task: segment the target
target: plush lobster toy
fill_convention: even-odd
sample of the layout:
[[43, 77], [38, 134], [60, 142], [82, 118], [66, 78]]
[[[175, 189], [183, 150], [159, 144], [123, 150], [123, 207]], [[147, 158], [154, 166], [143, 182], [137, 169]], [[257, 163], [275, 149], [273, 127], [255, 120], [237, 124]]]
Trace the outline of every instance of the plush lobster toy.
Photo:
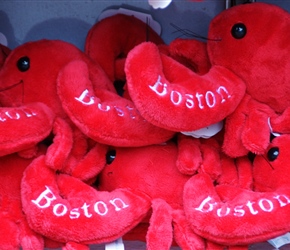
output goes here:
[[[75, 141], [79, 141], [74, 157], [81, 159], [86, 153], [88, 147], [86, 142], [88, 136], [95, 140], [109, 144], [126, 146], [131, 145], [141, 145], [162, 142], [172, 137], [172, 133], [154, 126], [145, 121], [138, 113], [130, 101], [121, 99], [117, 94], [113, 84], [98, 64], [74, 46], [68, 43], [57, 40], [41, 40], [24, 44], [11, 51], [0, 72], [0, 99], [3, 107], [1, 113], [1, 127], [0, 154], [4, 155], [8, 153], [24, 151], [26, 156], [34, 154], [32, 149], [42, 140], [53, 134], [54, 145], [48, 149], [47, 157], [47, 163], [56, 168], [60, 169], [66, 160]], [[49, 58], [44, 65], [42, 57]]]
[[253, 162], [252, 170], [253, 176], [253, 189], [246, 189], [231, 185], [232, 184], [214, 186], [212, 181], [208, 175], [200, 174], [193, 176], [189, 182], [185, 184], [184, 199], [184, 210], [192, 229], [198, 234], [221, 244], [250, 244], [258, 242], [262, 242], [289, 232], [290, 212], [289, 214], [290, 195], [288, 169], [290, 153], [288, 149], [290, 141], [290, 134], [284, 134], [273, 139], [269, 145], [265, 154], [256, 156]]
[[139, 44], [146, 41], [150, 41], [158, 45], [164, 44], [162, 38], [147, 24], [135, 17], [123, 14], [118, 14], [108, 17], [97, 22], [92, 26], [87, 35], [85, 45], [85, 53], [91, 58], [99, 63], [106, 73], [111, 81], [126, 81], [124, 67], [126, 58], [129, 51]]
[[[224, 249], [223, 246], [199, 237], [192, 231], [190, 225], [185, 217], [183, 205], [185, 201], [183, 198], [184, 187], [191, 177], [191, 175], [185, 175], [180, 173], [176, 166], [179, 148], [174, 142], [169, 142], [165, 144], [136, 148], [110, 148], [108, 152], [107, 163], [100, 175], [98, 184], [100, 189], [112, 191], [118, 188], [129, 188], [138, 192], [141, 191], [147, 194], [152, 201], [152, 212], [149, 213], [150, 217], [140, 222], [138, 226], [125, 235], [123, 239], [128, 239], [133, 240], [137, 238], [142, 239], [142, 235], [146, 234], [146, 239], [147, 249], [169, 249], [173, 242], [177, 243], [182, 249]], [[235, 165], [234, 161], [225, 156], [220, 159], [219, 151], [210, 140], [190, 138], [196, 141], [196, 149], [203, 157], [198, 169], [195, 171], [210, 174], [207, 169], [214, 169], [206, 165], [215, 166], [222, 163], [224, 166], [219, 165], [225, 172], [229, 169], [233, 169]], [[250, 186], [251, 179], [238, 180], [238, 176], [235, 177], [234, 174], [230, 174], [225, 177], [220, 176], [215, 180], [221, 183], [230, 183], [235, 184], [239, 183], [246, 187]], [[244, 246], [232, 246], [231, 249], [248, 249]], [[249, 169], [249, 165], [244, 165], [247, 167], [242, 170], [245, 174]]]
[[41, 235], [37, 234], [30, 228], [22, 211], [21, 194], [20, 188], [22, 176], [26, 168], [30, 163], [32, 159], [26, 159], [22, 158], [17, 154], [11, 154], [9, 155], [0, 157], [0, 170], [1, 176], [0, 193], [0, 221], [1, 225], [0, 234], [4, 236], [0, 238], [0, 245], [1, 249], [18, 249], [21, 247], [24, 249], [42, 249], [44, 246], [44, 240]]
[[[184, 186], [191, 176], [181, 174], [176, 165], [178, 154], [178, 147], [173, 141], [164, 144], [135, 147], [110, 147], [103, 145], [99, 145], [94, 158], [96, 168], [100, 171], [95, 185], [91, 186], [87, 184], [82, 180], [66, 174], [60, 174], [45, 164], [45, 156], [39, 157], [31, 163], [25, 171], [21, 186], [23, 210], [31, 228], [43, 236], [65, 244], [68, 249], [87, 249], [88, 245], [112, 241], [122, 236], [126, 239], [141, 239], [145, 233], [148, 249], [169, 249], [171, 245], [176, 243], [183, 249], [224, 249], [221, 245], [206, 240], [195, 234], [188, 223], [184, 213], [182, 197]], [[204, 163], [217, 166], [220, 162], [218, 151], [206, 140], [198, 140], [203, 146], [198, 148], [202, 151]], [[206, 173], [207, 169], [201, 163], [196, 171]], [[218, 180], [223, 183], [227, 183], [226, 179]], [[237, 249], [233, 245], [231, 249]]]
[[[117, 189], [111, 192], [105, 191], [100, 191], [87, 184], [86, 180], [66, 174], [60, 174], [49, 166], [46, 163], [44, 154], [37, 158], [26, 168], [22, 179], [21, 188], [21, 194], [23, 210], [29, 225], [34, 231], [47, 238], [64, 244], [66, 249], [71, 249], [80, 250], [89, 249], [89, 244], [95, 244], [113, 241], [117, 239], [134, 227], [145, 217], [148, 210], [150, 210], [150, 199], [146, 194], [129, 188]], [[105, 166], [106, 160], [107, 146], [99, 144], [97, 144], [93, 160], [93, 166], [99, 171]], [[78, 163], [85, 167], [88, 162]]]
[[[169, 49], [165, 50], [158, 48], [155, 44], [148, 42], [142, 43], [130, 51], [126, 60], [125, 69], [129, 93], [133, 101], [143, 117], [154, 125], [159, 126], [172, 131], [188, 133], [215, 124], [219, 123], [231, 113], [233, 112], [245, 94], [245, 85], [243, 81], [231, 71], [225, 67], [213, 65], [208, 56], [206, 44], [194, 40], [178, 39], [169, 45]], [[152, 100], [148, 103], [148, 99]]]
[[[235, 157], [245, 155], [250, 151], [254, 153], [263, 153], [269, 143], [269, 135], [271, 130], [268, 125], [268, 119], [275, 131], [288, 132], [289, 128], [287, 124], [289, 113], [288, 108], [290, 99], [288, 81], [289, 62], [287, 53], [289, 53], [289, 35], [287, 31], [289, 24], [289, 13], [276, 6], [263, 3], [251, 3], [232, 7], [222, 12], [211, 21], [208, 34], [207, 51], [212, 67], [206, 75], [198, 76], [185, 69], [175, 62], [160, 54], [153, 44], [145, 43], [132, 50], [127, 58], [126, 69], [129, 91], [132, 98], [140, 112], [146, 119], [156, 125], [169, 129], [181, 131], [188, 131], [204, 127], [226, 118], [224, 150], [229, 156]], [[151, 102], [147, 103], [149, 97]]]
[[[1, 178], [0, 191], [0, 216], [1, 230], [0, 234], [4, 236], [0, 238], [0, 245], [1, 249], [18, 249], [21, 247], [24, 249], [31, 249], [32, 244], [36, 250], [44, 246], [43, 238], [32, 230], [30, 228], [22, 212], [22, 208], [20, 190], [20, 185], [23, 173], [25, 169], [29, 164], [31, 160], [21, 158], [18, 154], [12, 154], [3, 156], [4, 152], [2, 150], [2, 155], [0, 158], [0, 173]], [[10, 52], [9, 48], [0, 44], [0, 69], [4, 63], [6, 58]], [[3, 116], [1, 122], [3, 122]]]
[[219, 14], [211, 23], [208, 36], [213, 40], [208, 41], [208, 48], [211, 61], [214, 65], [222, 65], [226, 67], [242, 78], [246, 85], [246, 94], [238, 108], [235, 111], [227, 120], [225, 128], [225, 139], [223, 149], [231, 156], [239, 156], [244, 155], [249, 151], [259, 154], [264, 153], [269, 143], [269, 135], [271, 131], [268, 125], [268, 118], [274, 130], [281, 132], [289, 132], [289, 124], [287, 124], [287, 119], [289, 122], [289, 113], [288, 109], [290, 102], [289, 94], [290, 88], [288, 77], [290, 68], [290, 63], [287, 55], [290, 51], [288, 43], [290, 36], [287, 30], [290, 23], [290, 14], [278, 6], [262, 3], [252, 3], [232, 7]]

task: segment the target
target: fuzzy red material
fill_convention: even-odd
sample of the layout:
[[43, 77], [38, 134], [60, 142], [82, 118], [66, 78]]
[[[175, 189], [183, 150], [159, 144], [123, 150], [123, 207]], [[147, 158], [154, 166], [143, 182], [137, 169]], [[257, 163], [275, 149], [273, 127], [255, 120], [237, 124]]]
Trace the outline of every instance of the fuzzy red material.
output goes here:
[[[232, 115], [230, 115], [226, 122], [224, 149], [230, 156], [235, 157], [244, 155], [250, 151], [254, 153], [263, 154], [269, 144], [269, 139], [270, 129], [268, 125], [268, 119], [270, 118], [273, 125], [273, 129], [277, 132], [289, 132], [289, 125], [286, 124], [289, 118], [290, 92], [289, 78], [290, 64], [288, 59], [290, 50], [289, 43], [290, 35], [288, 31], [290, 23], [290, 13], [277, 6], [264, 3], [255, 3], [235, 6], [224, 11], [215, 17], [211, 22], [208, 35], [210, 39], [208, 42], [208, 51], [210, 59], [213, 65], [221, 65], [229, 69], [242, 79], [246, 85], [246, 95], [239, 106]], [[280, 116], [284, 111], [288, 113], [278, 122], [276, 116]]]
[[106, 18], [98, 22], [92, 26], [87, 35], [85, 45], [85, 53], [91, 58], [99, 63], [106, 73], [111, 81], [120, 80], [125, 81], [126, 79], [124, 68], [125, 61], [128, 53], [137, 45], [146, 41], [150, 41], [158, 45], [164, 43], [161, 37], [147, 24], [137, 18], [136, 17], [122, 14], [118, 14]]
[[[132, 240], [137, 238], [141, 239], [144, 234], [144, 230], [148, 230], [146, 234], [146, 242], [149, 249], [168, 249], [173, 242], [177, 243], [182, 249], [210, 249], [209, 245], [214, 249], [223, 249], [223, 246], [207, 240], [195, 234], [191, 228], [187, 218], [184, 213], [183, 208], [184, 201], [183, 196], [184, 185], [190, 180], [191, 176], [180, 173], [176, 165], [178, 158], [178, 146], [170, 141], [166, 144], [134, 148], [111, 148], [108, 152], [108, 157], [109, 161], [99, 176], [99, 189], [112, 191], [118, 188], [129, 188], [138, 192], [142, 191], [148, 195], [152, 201], [152, 210], [149, 217], [144, 220], [135, 228], [127, 233], [124, 238]], [[205, 173], [206, 169], [203, 165], [212, 164], [210, 165], [218, 164], [219, 159], [212, 159], [214, 152], [217, 152], [217, 148], [213, 147], [214, 143], [206, 143], [208, 141], [191, 138], [190, 140], [198, 141], [196, 150], [202, 151], [202, 162], [196, 171]], [[225, 180], [221, 180], [216, 175], [217, 181], [222, 182]], [[234, 161], [231, 161], [231, 167], [234, 168]], [[147, 222], [149, 228], [145, 227]], [[206, 170], [215, 169], [212, 167]], [[201, 193], [203, 188], [199, 188]], [[239, 181], [236, 179], [235, 184]], [[243, 249], [247, 249], [245, 245]]]
[[211, 66], [211, 62], [209, 61], [205, 44], [194, 40], [179, 40], [169, 45], [169, 49], [159, 48], [154, 44], [149, 42], [142, 43], [130, 51], [127, 58], [125, 68], [129, 93], [136, 106], [144, 118], [153, 124], [173, 131], [182, 132], [197, 130], [210, 125], [221, 121], [233, 112], [245, 94], [245, 84], [241, 79], [225, 67], [219, 66]]
[[[60, 174], [45, 164], [45, 156], [40, 156], [33, 161], [25, 170], [22, 180], [21, 189], [22, 206], [28, 222], [31, 228], [40, 234], [46, 237], [65, 244], [67, 246], [74, 245], [85, 246], [88, 244], [108, 242], [115, 240], [137, 225], [138, 222], [144, 218], [150, 208], [150, 200], [146, 194], [135, 190], [125, 189], [117, 189], [111, 192], [97, 190], [80, 179], [66, 174]], [[103, 158], [103, 164], [106, 158], [106, 154], [100, 145], [99, 149]]]
[[[184, 202], [185, 212], [192, 228], [196, 233], [206, 238], [222, 244], [251, 244], [268, 240], [286, 233], [289, 231], [289, 210], [290, 198], [288, 169], [289, 159], [289, 153], [288, 146], [290, 142], [290, 138], [289, 134], [285, 134], [273, 139], [264, 155], [260, 155], [255, 157], [252, 168], [253, 178], [253, 184], [252, 188], [244, 188], [230, 184], [226, 184], [214, 186], [212, 181], [207, 174], [199, 174], [193, 177], [186, 184], [184, 192]], [[244, 169], [245, 163], [239, 168]]]

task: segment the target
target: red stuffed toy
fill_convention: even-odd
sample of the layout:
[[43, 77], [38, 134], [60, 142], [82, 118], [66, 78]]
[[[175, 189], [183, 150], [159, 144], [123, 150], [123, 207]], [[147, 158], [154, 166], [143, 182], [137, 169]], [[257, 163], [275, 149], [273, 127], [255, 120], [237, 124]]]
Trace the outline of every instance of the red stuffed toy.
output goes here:
[[[52, 240], [65, 244], [65, 249], [74, 249], [78, 250], [89, 249], [87, 245], [109, 242], [117, 239], [134, 227], [145, 217], [150, 208], [151, 201], [146, 194], [129, 188], [117, 189], [111, 192], [97, 190], [80, 177], [78, 173], [73, 172], [69, 174], [61, 174], [48, 166], [45, 160], [45, 156], [40, 156], [33, 161], [25, 170], [21, 185], [21, 194], [23, 210], [30, 227], [36, 232]], [[94, 167], [99, 171], [106, 165], [106, 158], [107, 146], [103, 145], [97, 144], [93, 157]], [[89, 162], [77, 162], [82, 166], [81, 170], [85, 171], [84, 167]], [[60, 172], [66, 172], [64, 167]]]
[[[60, 72], [58, 80], [58, 92], [64, 109], [70, 118], [81, 131], [91, 138], [99, 142], [117, 146], [140, 146], [163, 142], [173, 137], [174, 133], [152, 125], [145, 120], [140, 115], [134, 104], [126, 94], [122, 96], [114, 90], [114, 91], [98, 86], [98, 79], [95, 83], [91, 78], [90, 71], [82, 61], [76, 61], [69, 64]], [[119, 14], [102, 20], [94, 25], [89, 32], [86, 41], [86, 52], [89, 57], [99, 64], [103, 68], [111, 82], [112, 86], [115, 81], [125, 81], [124, 70], [124, 61], [129, 50], [146, 39], [146, 33], [149, 39], [159, 44], [163, 42], [161, 38], [143, 22], [132, 16], [128, 16]], [[127, 27], [126, 31], [120, 28], [120, 27]]]
[[250, 244], [258, 242], [262, 242], [289, 232], [290, 213], [289, 209], [290, 199], [289, 178], [288, 174], [290, 134], [284, 134], [273, 139], [264, 154], [255, 157], [252, 168], [253, 178], [253, 189], [246, 189], [231, 185], [220, 185], [214, 186], [212, 181], [207, 174], [199, 174], [191, 178], [189, 182], [185, 184], [184, 199], [184, 208], [186, 216], [190, 223], [192, 229], [198, 234], [210, 240], [223, 244]]
[[[245, 84], [241, 79], [225, 67], [213, 65], [209, 70], [212, 61], [208, 60], [207, 53], [205, 45], [200, 42], [185, 40], [179, 40], [172, 45], [169, 55], [152, 43], [146, 42], [139, 45], [130, 51], [127, 58], [125, 68], [129, 93], [136, 106], [144, 118], [153, 124], [177, 132], [189, 132], [203, 128], [222, 121], [226, 117], [235, 110], [245, 93]], [[178, 57], [178, 49], [182, 48], [182, 44], [185, 44], [184, 51], [186, 51], [191, 42], [190, 51], [185, 52], [180, 49], [181, 56], [192, 65], [196, 65], [195, 70], [193, 70]], [[187, 60], [190, 56], [192, 51], [192, 61]], [[170, 53], [175, 53], [174, 57]], [[150, 98], [150, 102], [146, 101]]]
[[[183, 205], [182, 192], [185, 184], [191, 176], [181, 174], [176, 167], [178, 156], [178, 148], [172, 141], [166, 144], [127, 148], [122, 147], [114, 148], [98, 144], [89, 165], [93, 165], [98, 172], [102, 171], [98, 177], [93, 178], [98, 184], [96, 188], [88, 185], [86, 180], [80, 178], [78, 173], [61, 174], [45, 164], [45, 156], [40, 156], [31, 163], [25, 171], [21, 186], [21, 190], [23, 210], [31, 228], [41, 235], [58, 242], [65, 244], [67, 249], [86, 249], [89, 244], [109, 242], [125, 235], [132, 240], [131, 235], [141, 238], [148, 227], [143, 225], [150, 225], [146, 238], [149, 249], [168, 249], [174, 241], [184, 249], [190, 249], [194, 247], [198, 249], [222, 249], [222, 247], [213, 242], [206, 242], [191, 230], [183, 211]], [[204, 167], [203, 162], [212, 166], [219, 165], [218, 155], [210, 140], [199, 140], [203, 146], [197, 146], [196, 150], [202, 150], [202, 156], [204, 160], [195, 170], [204, 172], [213, 169]], [[84, 170], [85, 162], [75, 162], [82, 167], [73, 168]], [[60, 171], [64, 173], [68, 172], [65, 165]]]
[[146, 41], [150, 41], [158, 45], [164, 44], [162, 38], [147, 24], [135, 17], [123, 14], [117, 14], [101, 20], [91, 27], [86, 38], [85, 47], [85, 53], [91, 58], [99, 63], [106, 73], [111, 81], [126, 81], [125, 76], [124, 67], [126, 58], [129, 51], [139, 44]]
[[[266, 149], [269, 143], [269, 139], [271, 130], [268, 125], [268, 119], [271, 118], [271, 124], [274, 130], [282, 132], [289, 132], [289, 124], [286, 124], [285, 120], [289, 120], [290, 88], [288, 77], [290, 69], [289, 54], [289, 43], [290, 35], [287, 30], [290, 24], [290, 16], [288, 12], [277, 6], [264, 3], [253, 3], [235, 6], [224, 11], [214, 18], [210, 25], [208, 36], [209, 37], [208, 46], [209, 56], [213, 65], [221, 65], [232, 71], [244, 81], [247, 89], [246, 94], [238, 108], [227, 118], [225, 128], [225, 135], [223, 148], [226, 153], [233, 157], [241, 156], [246, 154], [250, 151], [259, 154], [263, 153]], [[276, 117], [283, 114], [281, 118]]]
[[[12, 154], [4, 156], [5, 153], [2, 146], [1, 151], [0, 164], [1, 162], [0, 173], [1, 178], [0, 185], [0, 225], [1, 223], [0, 233], [3, 237], [0, 237], [0, 243], [1, 249], [5, 249], [9, 250], [22, 248], [23, 249], [39, 249], [43, 247], [44, 243], [42, 237], [30, 229], [23, 213], [22, 212], [22, 208], [20, 190], [20, 185], [23, 173], [26, 167], [30, 164], [31, 160], [21, 158], [18, 154]], [[3, 65], [6, 58], [10, 52], [9, 48], [0, 44], [0, 69]], [[6, 139], [1, 136], [2, 145], [8, 145]], [[5, 121], [4, 116], [4, 109], [1, 118], [2, 128]], [[15, 117], [15, 110], [5, 111]], [[16, 124], [19, 119], [13, 123]]]
[[1, 176], [0, 189], [0, 225], [1, 223], [0, 232], [1, 235], [0, 240], [0, 245], [1, 249], [6, 250], [19, 249], [21, 246], [23, 250], [33, 249], [42, 249], [44, 246], [44, 240], [41, 235], [37, 234], [30, 228], [22, 211], [21, 194], [20, 186], [23, 173], [32, 160], [22, 158], [17, 154], [11, 154], [9, 155], [0, 157], [0, 165], [1, 163], [0, 172]]
[[[74, 46], [66, 42], [54, 40], [41, 40], [24, 44], [13, 50], [7, 58], [0, 73], [1, 88], [0, 96], [1, 104], [9, 109], [3, 108], [3, 116], [1, 126], [5, 126], [0, 131], [3, 135], [3, 144], [2, 148], [3, 154], [24, 150], [35, 145], [41, 140], [45, 139], [50, 133], [54, 134], [53, 138], [55, 142], [48, 150], [46, 157], [47, 163], [55, 168], [61, 169], [70, 153], [74, 140], [85, 141], [87, 135], [98, 141], [114, 145], [141, 145], [162, 142], [172, 137], [172, 133], [153, 126], [140, 117], [131, 102], [119, 98], [112, 83], [99, 65]], [[82, 159], [81, 152], [86, 151], [86, 146], [81, 142], [77, 153]], [[78, 126], [85, 135], [80, 135], [73, 122]], [[49, 58], [43, 65], [43, 58]], [[96, 91], [100, 98], [94, 97]], [[71, 107], [76, 114], [71, 114]], [[30, 151], [27, 155], [36, 154]], [[19, 116], [23, 122], [19, 122]], [[79, 116], [80, 116], [85, 114], [85, 118]]]
[[[4, 87], [1, 87], [0, 96], [0, 104], [2, 107], [0, 113], [0, 157], [12, 153], [13, 153], [33, 147], [42, 140], [47, 137], [51, 130], [54, 117], [53, 112], [46, 106], [40, 103], [26, 104], [21, 107], [12, 107], [16, 105], [8, 105], [8, 107], [4, 107], [6, 103], [4, 99], [6, 88], [3, 82]], [[6, 67], [5, 61], [11, 52], [9, 48], [0, 44], [0, 69]], [[10, 96], [10, 101], [14, 103], [14, 96]], [[20, 62], [17, 66], [23, 67]], [[36, 129], [38, 133], [35, 133]]]
[[[271, 130], [268, 125], [268, 119], [271, 118], [271, 125], [275, 131], [289, 132], [289, 124], [285, 125], [289, 116], [288, 106], [290, 101], [289, 96], [290, 89], [287, 83], [287, 71], [289, 67], [288, 52], [289, 38], [287, 30], [289, 25], [289, 13], [276, 6], [263, 3], [252, 3], [236, 6], [225, 10], [212, 20], [208, 33], [207, 50], [210, 62], [212, 66], [208, 73], [200, 77], [185, 69], [175, 62], [160, 54], [156, 47], [149, 43], [142, 44], [131, 51], [126, 62], [126, 70], [129, 91], [133, 101], [144, 118], [156, 125], [164, 128], [180, 131], [188, 131], [207, 126], [226, 118], [225, 135], [223, 148], [226, 153], [233, 157], [245, 155], [250, 151], [256, 153], [263, 153], [269, 143], [269, 135]], [[265, 20], [270, 21], [265, 25]], [[147, 102], [148, 97], [152, 102]], [[260, 28], [268, 26], [267, 29]]]
[[[142, 191], [148, 195], [152, 201], [152, 211], [145, 220], [141, 221], [139, 225], [124, 236], [124, 239], [134, 240], [139, 239], [143, 240], [142, 235], [146, 234], [146, 239], [147, 249], [169, 249], [174, 240], [182, 249], [224, 249], [224, 247], [199, 237], [193, 233], [183, 211], [183, 194], [184, 186], [191, 177], [190, 175], [184, 175], [179, 172], [176, 166], [176, 162], [178, 158], [178, 146], [171, 141], [166, 144], [135, 148], [112, 148], [108, 151], [107, 164], [99, 176], [98, 181], [100, 189], [112, 191], [118, 188], [129, 188], [138, 192]], [[218, 150], [208, 141], [201, 139], [196, 144], [203, 144], [197, 150], [202, 150], [203, 158], [198, 171], [205, 172], [206, 165], [218, 165], [221, 159], [214, 157]], [[247, 247], [235, 246], [230, 249], [247, 249]], [[245, 180], [240, 182], [247, 186], [251, 182]], [[219, 179], [220, 182], [227, 183], [227, 179]], [[232, 161], [231, 169], [235, 163]], [[234, 183], [234, 177], [230, 179]], [[196, 141], [197, 139], [190, 138]]]

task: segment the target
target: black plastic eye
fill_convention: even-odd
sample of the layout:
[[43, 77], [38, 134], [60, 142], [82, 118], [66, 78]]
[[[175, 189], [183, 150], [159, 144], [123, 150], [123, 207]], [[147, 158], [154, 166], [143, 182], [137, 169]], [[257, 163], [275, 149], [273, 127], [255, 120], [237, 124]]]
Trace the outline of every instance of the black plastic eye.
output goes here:
[[247, 30], [246, 26], [242, 23], [238, 23], [236, 24], [232, 27], [231, 32], [232, 36], [236, 39], [241, 39], [246, 36]]
[[106, 155], [106, 162], [108, 165], [112, 163], [116, 157], [116, 150], [109, 150]]
[[22, 57], [17, 61], [17, 66], [20, 71], [23, 72], [27, 71], [30, 67], [30, 59], [26, 56]]
[[267, 157], [269, 161], [273, 161], [278, 157], [279, 153], [279, 149], [278, 147], [274, 147], [270, 149], [267, 154]]

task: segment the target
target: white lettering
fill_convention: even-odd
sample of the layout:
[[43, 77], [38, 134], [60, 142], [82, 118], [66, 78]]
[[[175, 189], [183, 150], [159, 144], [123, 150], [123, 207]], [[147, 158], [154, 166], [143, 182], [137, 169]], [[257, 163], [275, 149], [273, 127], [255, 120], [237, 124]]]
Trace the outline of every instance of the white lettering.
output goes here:
[[[221, 203], [214, 202], [213, 198], [209, 196], [202, 201], [199, 206], [194, 209], [204, 213], [213, 212], [219, 217], [224, 217], [231, 214], [237, 217], [243, 217], [249, 211], [252, 215], [256, 215], [262, 212], [270, 212], [274, 211], [275, 204], [280, 207], [283, 207], [290, 204], [290, 200], [288, 196], [284, 195], [277, 195], [267, 198], [261, 198], [256, 201], [248, 201], [244, 204], [239, 205], [232, 207], [228, 207], [226, 203]], [[246, 206], [249, 210], [245, 210]], [[278, 203], [273, 202], [276, 200]]]
[[[283, 207], [290, 203], [290, 199], [285, 195], [276, 195], [278, 196], [274, 196], [273, 198], [278, 200], [280, 204], [281, 207]], [[280, 198], [284, 198], [285, 202], [281, 200], [283, 199]]]
[[212, 200], [213, 199], [209, 196], [205, 199], [204, 199], [198, 208], [196, 208], [194, 209], [202, 212], [208, 212], [213, 210], [215, 204], [216, 206], [216, 203], [210, 203], [208, 202]]
[[[119, 198], [114, 198], [116, 199], [110, 200], [110, 203], [114, 206], [116, 211], [120, 211], [120, 210], [125, 208], [130, 206], [126, 204], [123, 200]], [[121, 209], [116, 203], [118, 202], [122, 204], [119, 205], [121, 205]]]
[[53, 208], [53, 212], [56, 216], [61, 217], [59, 216], [64, 216], [67, 212], [68, 210], [66, 206], [62, 204], [56, 204], [56, 206], [55, 204]]
[[189, 94], [185, 94], [186, 97], [189, 97], [187, 98], [186, 99], [186, 107], [190, 109], [193, 108], [194, 108], [194, 106], [193, 95]]
[[[167, 93], [167, 85], [165, 82], [164, 84], [160, 82], [161, 76], [158, 76], [157, 82], [152, 86], [150, 86], [148, 87], [154, 91], [154, 92], [160, 96], [165, 96]], [[161, 91], [157, 89], [159, 88], [157, 87], [160, 87], [161, 85]]]
[[198, 105], [201, 110], [202, 108], [203, 110], [204, 106], [202, 103], [202, 99], [203, 95], [198, 93], [196, 93], [196, 97], [198, 101]]
[[7, 116], [8, 117], [11, 119], [16, 119], [17, 121], [20, 117], [20, 115], [16, 112], [14, 110], [14, 114], [9, 114], [13, 111], [9, 110], [11, 111], [6, 111], [5, 113]]
[[[110, 209], [118, 212], [129, 207], [129, 205], [124, 202], [121, 198], [115, 198], [110, 200], [106, 203], [103, 201], [97, 201], [91, 209], [91, 205], [84, 202], [82, 206], [73, 208], [69, 211], [68, 207], [64, 204], [60, 202], [50, 189], [49, 187], [45, 186], [45, 190], [34, 200], [30, 201], [35, 204], [38, 208], [43, 209], [48, 209], [50, 206], [52, 209], [52, 214], [58, 217], [67, 215], [71, 219], [79, 219], [82, 215], [90, 219], [94, 215], [98, 215], [103, 216], [107, 215]], [[93, 210], [95, 212], [92, 215]]]
[[127, 105], [126, 108], [127, 109], [129, 113], [131, 118], [133, 119], [137, 118], [136, 117], [133, 113], [132, 111], [136, 111], [136, 109], [134, 109], [134, 108]]
[[234, 215], [238, 217], [241, 217], [245, 215], [245, 210], [243, 209], [243, 205], [238, 205], [240, 206], [236, 206], [234, 209]]
[[117, 115], [122, 117], [123, 116], [125, 115], [124, 111], [120, 108], [116, 106], [114, 106], [115, 110], [117, 111]]
[[226, 211], [225, 214], [222, 214], [222, 210], [224, 209], [221, 208], [217, 209], [217, 214], [219, 217], [223, 217], [229, 215], [230, 211], [230, 208], [228, 207], [226, 207]]
[[228, 90], [223, 86], [221, 86], [216, 90], [217, 92], [221, 97], [222, 98], [221, 103], [223, 103], [227, 100], [225, 99], [230, 99], [231, 97], [231, 96], [228, 92]]
[[36, 200], [33, 200], [31, 201], [35, 204], [40, 208], [46, 208], [50, 206], [52, 201], [55, 200], [56, 200], [56, 198], [52, 192], [49, 188], [50, 187], [45, 186], [46, 188], [46, 190], [42, 192]]
[[[261, 209], [266, 212], [271, 212], [273, 209], [273, 204], [270, 200], [266, 199], [260, 199], [258, 203]], [[264, 202], [265, 204], [265, 201], [268, 206], [268, 208], [266, 208]]]
[[170, 95], [171, 102], [175, 105], [179, 105], [180, 104], [182, 100], [182, 96], [179, 92], [175, 91], [172, 91]]
[[[89, 91], [86, 88], [86, 91], [85, 89], [79, 97], [75, 97], [75, 99], [85, 105], [91, 105], [95, 103], [94, 101], [94, 97], [92, 96], [88, 96]], [[85, 101], [85, 98], [89, 100]]]
[[[108, 105], [103, 105], [102, 103], [98, 103], [98, 105], [97, 105], [99, 110], [104, 111], [106, 112], [110, 110], [112, 108]], [[106, 107], [103, 107], [104, 106]]]
[[89, 218], [93, 215], [89, 213], [88, 209], [90, 205], [87, 205], [85, 202], [84, 205], [80, 208], [83, 209], [84, 213], [84, 215], [88, 218]]
[[31, 116], [36, 116], [37, 114], [27, 109], [22, 109], [20, 110], [10, 110], [0, 113], [0, 122], [4, 122], [8, 120], [9, 119], [13, 120], [17, 120], [21, 119], [22, 116], [23, 118], [23, 115], [28, 118], [33, 117]]
[[206, 104], [209, 105], [207, 106], [211, 108], [215, 106], [216, 102], [216, 101], [214, 93], [210, 92], [212, 91], [207, 91], [205, 96], [206, 100]]
[[4, 116], [3, 118], [1, 113], [0, 115], [0, 120], [1, 122], [5, 122], [7, 120]]
[[26, 117], [29, 117], [27, 118], [34, 116], [38, 115], [37, 114], [30, 110], [26, 108], [21, 110], [25, 113]]
[[[98, 214], [102, 216], [106, 215], [108, 213], [108, 209], [106, 204], [104, 202], [100, 201], [99, 201], [95, 203], [94, 207], [94, 211]], [[103, 212], [100, 211], [99, 206], [99, 205], [101, 205], [103, 209], [102, 208]]]
[[252, 214], [254, 215], [258, 213], [258, 211], [253, 208], [253, 205], [255, 202], [248, 201], [246, 205], [249, 209]]
[[[191, 109], [195, 107], [195, 101], [197, 102], [199, 110], [200, 109], [204, 109], [205, 105], [210, 108], [214, 108], [217, 104], [217, 100], [221, 99], [220, 103], [223, 103], [232, 97], [231, 96], [226, 87], [222, 86], [220, 86], [214, 91], [206, 91], [203, 93], [197, 92], [193, 95], [188, 93], [183, 94], [180, 92], [176, 90], [168, 90], [168, 84], [166, 83], [162, 83], [161, 80], [161, 76], [159, 75], [157, 80], [154, 85], [148, 87], [152, 90], [159, 96], [165, 97], [163, 96], [169, 95], [169, 99], [173, 105], [179, 105], [183, 103], [185, 103], [185, 107]], [[221, 98], [216, 98], [219, 96]]]
[[72, 219], [76, 219], [80, 217], [80, 213], [78, 208], [73, 208], [70, 212], [70, 213], [69, 217]]

